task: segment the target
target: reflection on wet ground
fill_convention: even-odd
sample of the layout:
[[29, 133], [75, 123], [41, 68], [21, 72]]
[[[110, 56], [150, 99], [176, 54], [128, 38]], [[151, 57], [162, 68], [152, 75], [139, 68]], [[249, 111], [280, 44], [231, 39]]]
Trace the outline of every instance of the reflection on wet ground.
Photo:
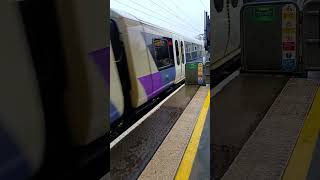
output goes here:
[[309, 170], [307, 178], [309, 180], [319, 180], [320, 178], [319, 168], [320, 162], [320, 135], [319, 133], [315, 149], [314, 150], [312, 159]]
[[206, 119], [200, 141], [195, 159], [193, 165], [190, 177], [189, 179], [192, 180], [199, 180], [197, 179], [205, 180], [210, 179], [210, 109], [207, 114]]
[[224, 87], [224, 89], [211, 99], [211, 109], [210, 109], [213, 122], [211, 122], [211, 157], [212, 155], [211, 171], [214, 175], [215, 179], [220, 179], [236, 157], [243, 145], [248, 139], [272, 104], [288, 80], [288, 77], [282, 76], [277, 76], [258, 74], [241, 74]]
[[158, 148], [186, 107], [197, 91], [200, 86], [194, 86], [190, 85], [184, 87], [180, 90], [160, 107], [156, 112], [151, 115], [137, 127], [126, 136], [117, 144], [111, 149], [110, 154], [110, 171], [111, 179], [135, 179], [139, 176]]

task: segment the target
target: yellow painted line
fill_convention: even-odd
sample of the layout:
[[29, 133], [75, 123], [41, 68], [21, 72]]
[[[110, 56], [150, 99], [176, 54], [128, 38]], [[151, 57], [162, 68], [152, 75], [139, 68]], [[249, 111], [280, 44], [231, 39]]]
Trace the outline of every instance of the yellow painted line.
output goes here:
[[318, 89], [311, 108], [306, 119], [303, 127], [300, 134], [296, 145], [290, 159], [287, 167], [283, 175], [283, 180], [285, 180], [306, 179], [310, 164], [312, 159], [313, 151], [315, 148], [316, 142], [318, 137], [318, 133], [320, 128], [320, 89]]
[[209, 91], [207, 96], [202, 107], [199, 115], [194, 129], [190, 140], [179, 167], [175, 177], [176, 180], [188, 180], [191, 173], [192, 167], [197, 151], [199, 145], [202, 132], [204, 126], [207, 113], [209, 108], [210, 102], [210, 91]]

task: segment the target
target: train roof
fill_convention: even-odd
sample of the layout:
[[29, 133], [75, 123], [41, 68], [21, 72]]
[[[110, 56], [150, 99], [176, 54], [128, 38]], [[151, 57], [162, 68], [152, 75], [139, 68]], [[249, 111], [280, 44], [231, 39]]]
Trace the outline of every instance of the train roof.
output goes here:
[[111, 16], [113, 15], [122, 17], [123, 18], [129, 19], [135, 21], [148, 25], [161, 30], [166, 31], [173, 34], [178, 35], [183, 37], [185, 41], [189, 41], [190, 42], [199, 44], [203, 45], [204, 43], [203, 41], [190, 37], [185, 36], [168, 29], [162, 27], [148, 22], [142, 20], [131, 14], [127, 12], [111, 8], [110, 10]]

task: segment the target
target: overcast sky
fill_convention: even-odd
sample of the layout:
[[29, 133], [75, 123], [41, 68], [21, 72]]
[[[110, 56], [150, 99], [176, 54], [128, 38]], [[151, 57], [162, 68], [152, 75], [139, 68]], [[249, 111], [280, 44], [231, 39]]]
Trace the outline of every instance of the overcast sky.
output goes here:
[[204, 28], [204, 11], [210, 12], [210, 0], [110, 0], [110, 6], [111, 8], [120, 10], [125, 11], [135, 16], [140, 19], [165, 28], [189, 37], [194, 37], [199, 34], [203, 34]]

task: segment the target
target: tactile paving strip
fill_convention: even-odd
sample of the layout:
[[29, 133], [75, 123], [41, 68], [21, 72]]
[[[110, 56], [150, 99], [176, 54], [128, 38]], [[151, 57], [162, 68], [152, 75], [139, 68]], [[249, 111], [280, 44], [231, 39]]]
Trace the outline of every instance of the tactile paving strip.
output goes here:
[[146, 167], [142, 173], [139, 177], [139, 180], [160, 179], [173, 179], [175, 175], [185, 151], [188, 144], [202, 107], [204, 101], [208, 93], [209, 88], [205, 87], [200, 87], [198, 91], [193, 98], [179, 118], [174, 126]]
[[314, 98], [318, 85], [315, 81], [304, 79], [290, 79], [265, 116], [233, 162], [229, 169], [225, 174], [222, 179], [225, 180], [243, 179], [247, 180], [272, 179], [280, 179], [285, 169], [298, 137], [303, 124]]

